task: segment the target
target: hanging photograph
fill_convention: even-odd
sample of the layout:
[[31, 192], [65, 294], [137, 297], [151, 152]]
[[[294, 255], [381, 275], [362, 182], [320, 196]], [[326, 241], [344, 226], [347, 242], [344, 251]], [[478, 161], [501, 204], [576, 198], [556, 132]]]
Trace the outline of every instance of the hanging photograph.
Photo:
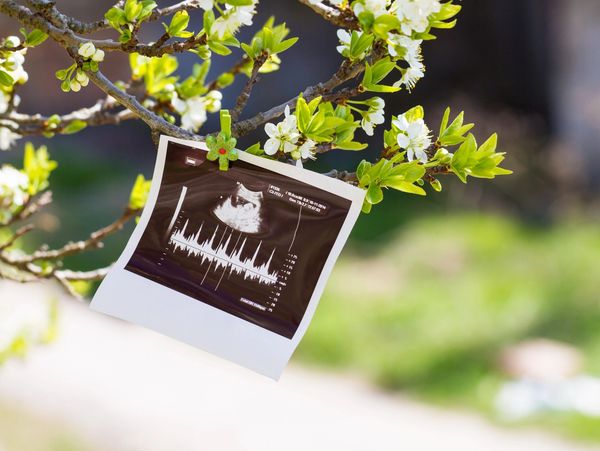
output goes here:
[[156, 165], [146, 205], [126, 248], [98, 289], [91, 304], [92, 309], [142, 325], [230, 360], [274, 379], [278, 378], [308, 327], [332, 269], [360, 213], [364, 198], [364, 190], [334, 178], [295, 166], [241, 152], [226, 172], [215, 162], [207, 160], [207, 149], [204, 143], [164, 137], [160, 141]]

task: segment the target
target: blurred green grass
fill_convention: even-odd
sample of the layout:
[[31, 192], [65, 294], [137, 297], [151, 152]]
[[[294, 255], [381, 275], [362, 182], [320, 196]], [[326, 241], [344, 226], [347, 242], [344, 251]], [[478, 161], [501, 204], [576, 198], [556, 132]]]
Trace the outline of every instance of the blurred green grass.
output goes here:
[[[401, 390], [437, 403], [467, 406], [478, 409], [493, 417], [493, 398], [504, 378], [497, 366], [497, 357], [502, 347], [530, 338], [544, 337], [572, 344], [584, 353], [588, 372], [600, 374], [600, 300], [598, 294], [598, 257], [600, 249], [600, 228], [591, 222], [567, 222], [549, 227], [527, 226], [503, 217], [475, 213], [450, 216], [436, 215], [404, 224], [398, 233], [388, 235], [376, 253], [347, 252], [337, 265], [313, 322], [297, 353], [297, 358], [305, 362], [360, 371], [386, 389]], [[551, 414], [534, 420], [579, 438], [600, 440], [600, 420], [565, 414]]]

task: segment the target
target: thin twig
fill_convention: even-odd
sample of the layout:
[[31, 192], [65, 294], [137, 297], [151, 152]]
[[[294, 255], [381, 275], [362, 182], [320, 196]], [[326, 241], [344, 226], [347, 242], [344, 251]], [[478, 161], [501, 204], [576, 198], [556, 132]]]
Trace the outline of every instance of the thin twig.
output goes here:
[[38, 260], [59, 260], [64, 258], [84, 251], [93, 248], [101, 247], [103, 240], [109, 235], [122, 229], [129, 220], [139, 214], [139, 210], [126, 209], [119, 218], [109, 225], [91, 234], [89, 238], [85, 240], [75, 242], [71, 242], [58, 249], [52, 250], [40, 249], [28, 255], [16, 257], [8, 257], [5, 262], [15, 265], [21, 265], [34, 262]]
[[28, 224], [23, 226], [16, 230], [12, 236], [5, 242], [0, 245], [0, 252], [14, 245], [17, 240], [26, 234], [34, 228], [33, 224]]
[[[224, 72], [224, 74], [229, 74], [235, 76], [239, 74], [242, 70], [245, 65], [250, 61], [247, 55], [244, 55], [241, 59], [236, 62], [228, 71]], [[216, 78], [207, 85], [208, 90], [214, 90], [219, 88], [219, 80], [220, 79]]]
[[262, 52], [254, 61], [251, 74], [246, 84], [237, 99], [236, 104], [231, 113], [232, 121], [237, 121], [241, 113], [245, 107], [250, 97], [253, 88], [259, 79], [259, 72], [269, 56], [267, 52]]

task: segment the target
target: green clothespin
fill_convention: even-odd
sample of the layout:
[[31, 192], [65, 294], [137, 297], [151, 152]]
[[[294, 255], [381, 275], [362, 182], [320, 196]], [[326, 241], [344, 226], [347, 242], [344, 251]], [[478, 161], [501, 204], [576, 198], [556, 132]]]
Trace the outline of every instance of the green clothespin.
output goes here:
[[229, 161], [236, 161], [238, 158], [238, 153], [235, 147], [237, 140], [231, 136], [231, 117], [228, 110], [221, 110], [220, 113], [221, 131], [215, 136], [211, 135], [207, 137], [206, 142], [209, 151], [207, 155], [208, 160], [213, 161], [219, 160], [219, 169], [222, 171], [227, 171], [229, 167]]

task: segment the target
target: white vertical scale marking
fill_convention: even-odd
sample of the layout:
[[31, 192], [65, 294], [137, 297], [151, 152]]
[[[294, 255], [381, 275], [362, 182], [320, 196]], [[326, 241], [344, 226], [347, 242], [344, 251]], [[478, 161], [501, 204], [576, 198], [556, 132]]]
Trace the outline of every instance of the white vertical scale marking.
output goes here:
[[300, 205], [299, 209], [298, 220], [294, 233], [293, 238], [289, 247], [288, 252], [288, 253], [292, 251], [291, 250], [294, 244], [298, 230], [300, 224], [302, 208], [302, 205]]
[[183, 186], [181, 192], [176, 208], [171, 221], [167, 230], [166, 235], [169, 235], [173, 228], [176, 221], [178, 217], [185, 198], [187, 191], [187, 186]]

